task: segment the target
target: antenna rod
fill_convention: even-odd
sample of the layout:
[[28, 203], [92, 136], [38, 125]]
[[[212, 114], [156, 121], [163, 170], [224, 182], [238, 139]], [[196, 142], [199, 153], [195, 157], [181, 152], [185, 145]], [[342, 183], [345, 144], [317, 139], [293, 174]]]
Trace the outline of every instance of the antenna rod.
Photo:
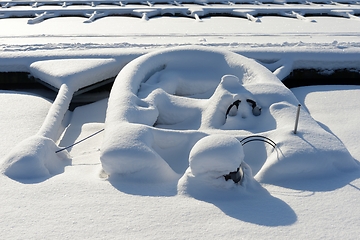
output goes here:
[[294, 134], [298, 133], [297, 132], [298, 123], [299, 119], [300, 110], [301, 104], [298, 104], [297, 112], [296, 117], [294, 129]]

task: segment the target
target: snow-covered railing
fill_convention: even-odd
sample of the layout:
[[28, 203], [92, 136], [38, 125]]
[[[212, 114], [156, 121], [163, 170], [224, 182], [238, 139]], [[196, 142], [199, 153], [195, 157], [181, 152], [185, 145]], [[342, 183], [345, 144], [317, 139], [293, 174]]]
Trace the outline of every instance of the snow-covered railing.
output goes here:
[[113, 0], [103, 1], [98, 0], [92, 1], [83, 1], [79, 0], [73, 1], [7, 1], [1, 2], [0, 18], [22, 17], [31, 18], [28, 22], [30, 24], [38, 23], [46, 19], [62, 16], [76, 16], [88, 18], [85, 22], [92, 22], [100, 18], [110, 16], [128, 16], [137, 17], [146, 20], [153, 17], [166, 16], [190, 17], [200, 21], [201, 18], [221, 15], [224, 16], [245, 18], [256, 23], [260, 21], [258, 17], [269, 15], [296, 18], [302, 20], [308, 20], [307, 16], [327, 16], [351, 18], [358, 18], [357, 15], [360, 15], [360, 2], [338, 1], [330, 1], [325, 3], [318, 1], [305, 1], [301, 2], [293, 0], [287, 1], [273, 0], [275, 1], [258, 1], [250, 3], [250, 1], [184, 1], [180, 2], [176, 1], [167, 2], [161, 1], [111, 1]]
[[302, 4], [335, 4], [359, 4], [359, 1], [353, 0], [338, 0], [334, 1], [328, 0], [168, 0], [170, 1], [164, 0], [108, 0], [30, 0], [26, 1], [22, 0], [16, 0], [4, 1], [0, 1], [2, 7], [21, 6], [28, 5], [34, 7], [38, 7], [44, 5], [58, 5], [62, 6], [79, 5], [85, 5], [94, 6], [108, 4], [118, 5], [129, 4], [146, 4], [146, 5], [175, 3], [176, 4], [198, 4], [202, 5], [213, 4], [287, 4], [291, 3]]

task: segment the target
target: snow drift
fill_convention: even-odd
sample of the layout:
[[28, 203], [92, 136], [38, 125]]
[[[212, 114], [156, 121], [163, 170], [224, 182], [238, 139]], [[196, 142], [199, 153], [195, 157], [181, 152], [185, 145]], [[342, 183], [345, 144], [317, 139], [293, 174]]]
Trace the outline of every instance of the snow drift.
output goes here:
[[[358, 167], [342, 142], [319, 126], [303, 108], [301, 112], [298, 134], [292, 133], [298, 101], [273, 73], [253, 60], [231, 52], [201, 47], [178, 47], [150, 53], [142, 56], [129, 63], [117, 76], [110, 95], [106, 116], [104, 138], [101, 151], [101, 161], [104, 171], [111, 176], [120, 176], [142, 182], [158, 182], [177, 181], [181, 178], [178, 188], [179, 192], [186, 194], [190, 176], [200, 169], [206, 174], [223, 171], [218, 177], [226, 174], [221, 167], [226, 167], [229, 161], [243, 166], [245, 178], [240, 185], [254, 181], [283, 184], [292, 179], [306, 179], [333, 176]], [[96, 76], [110, 76], [116, 68], [115, 61], [100, 59], [84, 63], [80, 60], [71, 61], [76, 65], [61, 74], [51, 74], [51, 66], [58, 65], [63, 66], [66, 61], [45, 61], [32, 64], [32, 69], [54, 86], [61, 86], [58, 95], [37, 135], [24, 141], [5, 157], [0, 170], [13, 179], [46, 177], [62, 172], [64, 161], [58, 159], [68, 159], [68, 154], [54, 155], [58, 135], [61, 128], [61, 124], [75, 90], [94, 82], [94, 78], [88, 78], [94, 70], [99, 71]], [[236, 143], [247, 137], [256, 135], [267, 137], [277, 143], [275, 150], [265, 144], [250, 143], [243, 147], [243, 154], [233, 153], [239, 157], [234, 160], [221, 149], [221, 144], [216, 144], [219, 136], [228, 136], [224, 142], [229, 144], [236, 139]], [[202, 139], [213, 139], [204, 147], [217, 149], [221, 155], [213, 159], [203, 158], [200, 162], [210, 168], [198, 166], [195, 170], [191, 168], [191, 153]], [[229, 172], [236, 171], [236, 166], [225, 170]], [[225, 186], [234, 183], [228, 182], [220, 185]], [[219, 185], [215, 183], [219, 179], [215, 178], [212, 185]], [[29, 171], [29, 166], [34, 166], [33, 170]], [[195, 182], [201, 178], [192, 178]]]
[[114, 59], [58, 59], [56, 60], [37, 61], [29, 65], [31, 73], [43, 81], [59, 89], [56, 99], [49, 110], [45, 119], [41, 127], [35, 136], [25, 139], [15, 146], [9, 154], [3, 158], [0, 167], [1, 172], [13, 179], [25, 181], [32, 181], [36, 179], [44, 179], [64, 171], [64, 166], [70, 164], [70, 157], [66, 150], [56, 153], [58, 149], [56, 142], [64, 129], [63, 122], [73, 96], [74, 92], [83, 87], [88, 86], [97, 82], [116, 75], [120, 67]]
[[70, 158], [66, 151], [56, 153], [60, 148], [55, 144], [53, 140], [48, 138], [36, 135], [22, 141], [5, 156], [1, 171], [2, 173], [15, 180], [26, 182], [30, 182], [44, 179], [63, 172], [65, 166], [71, 164]]
[[[191, 164], [189, 169], [189, 154], [200, 139], [213, 134], [229, 135], [239, 140], [255, 134], [265, 136], [278, 143], [275, 150], [267, 148], [265, 145], [251, 144], [244, 148], [245, 154], [244, 162], [249, 166], [249, 173], [254, 165], [254, 177], [257, 181], [281, 184], [292, 179], [314, 178], [332, 176], [358, 167], [343, 144], [337, 138], [325, 131], [302, 109], [300, 117], [299, 132], [295, 135], [292, 131], [294, 124], [298, 100], [281, 82], [273, 73], [254, 61], [234, 53], [210, 48], [196, 47], [177, 47], [144, 55], [134, 60], [122, 69], [115, 81], [109, 100], [105, 124], [105, 135], [102, 147], [101, 158], [103, 168], [108, 174], [134, 177], [141, 181], [166, 181], [183, 176], [181, 183], [188, 182], [183, 178], [191, 174]], [[219, 165], [213, 165], [215, 171], [219, 170]], [[184, 194], [184, 188], [180, 191]]]

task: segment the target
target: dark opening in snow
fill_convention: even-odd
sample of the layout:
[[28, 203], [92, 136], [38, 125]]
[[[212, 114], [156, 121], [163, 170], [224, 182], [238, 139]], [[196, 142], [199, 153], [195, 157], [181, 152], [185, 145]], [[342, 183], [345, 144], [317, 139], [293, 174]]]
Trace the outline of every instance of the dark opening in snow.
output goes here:
[[[30, 73], [24, 72], [0, 72], [0, 90], [18, 91], [25, 92], [38, 95], [47, 99], [54, 101], [56, 97], [57, 93], [57, 89], [45, 83], [40, 80], [33, 77]], [[76, 107], [84, 105], [107, 98], [109, 95], [115, 78], [110, 79], [103, 80], [98, 83], [84, 88], [74, 93], [74, 96], [70, 104], [69, 109], [72, 112]]]
[[[324, 70], [312, 69], [295, 69], [290, 75], [283, 80], [284, 85], [289, 88], [302, 87], [300, 86], [323, 85], [360, 85], [360, 71], [352, 69]], [[30, 73], [24, 72], [0, 72], [0, 90], [7, 90], [27, 92], [36, 94], [53, 101], [56, 98], [57, 90], [33, 77]], [[115, 78], [109, 78], [111, 79], [101, 80], [97, 84], [90, 86], [84, 88], [75, 93], [69, 108], [72, 112], [76, 107], [88, 104], [108, 97], [109, 95]]]
[[25, 72], [0, 72], [0, 89], [3, 90], [12, 90], [33, 89], [47, 89], [47, 88], [36, 81], [34, 77], [32, 77], [29, 73]]
[[302, 86], [325, 85], [360, 85], [360, 71], [351, 69], [325, 70], [320, 71], [315, 69], [295, 69], [290, 75], [283, 80], [284, 85], [289, 88], [301, 87]]

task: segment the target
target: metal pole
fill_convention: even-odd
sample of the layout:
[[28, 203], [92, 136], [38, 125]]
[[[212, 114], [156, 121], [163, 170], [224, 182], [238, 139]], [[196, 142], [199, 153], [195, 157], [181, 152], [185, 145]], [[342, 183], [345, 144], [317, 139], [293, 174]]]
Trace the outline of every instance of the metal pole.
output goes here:
[[297, 112], [296, 117], [294, 129], [294, 134], [298, 133], [297, 132], [298, 123], [299, 119], [300, 110], [301, 104], [298, 104]]

